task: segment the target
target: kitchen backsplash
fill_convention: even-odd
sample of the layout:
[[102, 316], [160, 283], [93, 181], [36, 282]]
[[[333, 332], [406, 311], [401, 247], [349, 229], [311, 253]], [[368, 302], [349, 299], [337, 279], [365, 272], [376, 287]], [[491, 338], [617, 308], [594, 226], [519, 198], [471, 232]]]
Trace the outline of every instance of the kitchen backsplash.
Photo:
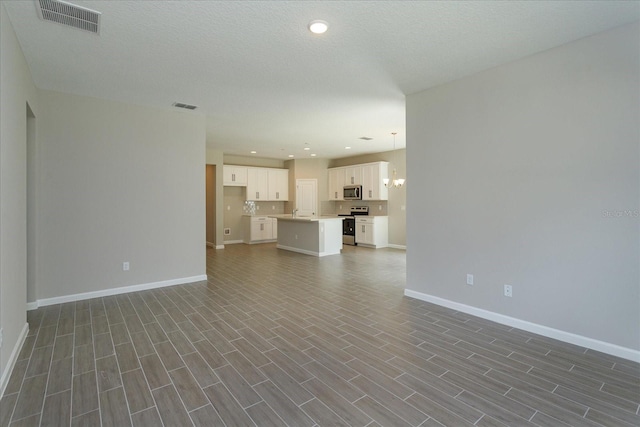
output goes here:
[[353, 200], [351, 201], [334, 201], [326, 202], [334, 204], [333, 213], [338, 214], [349, 214], [352, 206], [369, 206], [369, 215], [374, 216], [388, 216], [388, 211], [387, 207], [388, 201], [359, 201]]
[[[230, 229], [230, 234], [224, 236], [225, 242], [234, 241], [238, 241], [243, 239], [243, 233], [241, 217], [246, 214], [245, 209], [246, 189], [243, 187], [234, 187], [224, 186], [224, 229]], [[285, 213], [285, 202], [263, 202], [255, 201], [255, 215], [266, 215], [281, 214]]]

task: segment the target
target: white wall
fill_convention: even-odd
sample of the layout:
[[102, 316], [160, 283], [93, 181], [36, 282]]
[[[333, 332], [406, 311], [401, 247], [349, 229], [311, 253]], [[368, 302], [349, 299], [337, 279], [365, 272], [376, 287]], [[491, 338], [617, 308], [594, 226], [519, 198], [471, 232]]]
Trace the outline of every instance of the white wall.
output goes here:
[[[39, 167], [37, 229], [37, 278], [36, 293], [39, 300], [121, 287], [182, 279], [205, 275], [205, 122], [203, 116], [189, 112], [168, 111], [52, 92], [40, 91], [41, 112], [37, 122]], [[130, 271], [124, 272], [121, 264], [125, 261], [130, 262]]]
[[[27, 201], [26, 197], [27, 133], [27, 102], [37, 117], [38, 113], [37, 92], [31, 78], [30, 72], [4, 8], [4, 4], [0, 4], [0, 326], [3, 330], [4, 341], [0, 351], [0, 377], [4, 381], [7, 373], [12, 352], [18, 347], [20, 335], [26, 324], [26, 276], [27, 266], [26, 235]], [[4, 384], [0, 383], [0, 394]]]
[[[409, 193], [411, 204], [408, 214], [408, 290], [515, 318], [632, 351], [640, 350], [640, 217], [640, 134], [639, 127], [640, 31], [637, 23], [584, 39], [408, 97], [407, 114]], [[502, 297], [503, 284], [513, 285], [513, 298]], [[633, 211], [632, 216], [608, 217], [606, 212]], [[465, 285], [467, 272], [475, 274], [475, 286]]]

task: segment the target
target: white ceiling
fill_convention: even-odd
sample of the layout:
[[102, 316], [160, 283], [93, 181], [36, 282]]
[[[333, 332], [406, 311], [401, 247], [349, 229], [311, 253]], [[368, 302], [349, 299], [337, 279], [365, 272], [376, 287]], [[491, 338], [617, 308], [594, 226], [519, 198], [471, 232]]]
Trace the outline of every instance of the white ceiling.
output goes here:
[[[207, 118], [207, 147], [245, 156], [255, 149], [258, 156], [285, 159], [290, 154], [302, 159], [316, 152], [318, 157], [334, 158], [393, 149], [392, 132], [397, 132], [396, 148], [405, 147], [405, 95], [410, 94], [630, 22], [640, 19], [639, 1], [225, 1], [69, 1], [102, 13], [101, 34], [97, 35], [39, 20], [33, 0], [3, 0], [38, 88], [170, 109], [174, 101], [198, 105], [198, 110], [184, 114], [204, 114]], [[314, 18], [329, 22], [329, 31], [321, 36], [311, 34], [306, 27]], [[370, 142], [357, 139], [364, 136], [374, 138]]]

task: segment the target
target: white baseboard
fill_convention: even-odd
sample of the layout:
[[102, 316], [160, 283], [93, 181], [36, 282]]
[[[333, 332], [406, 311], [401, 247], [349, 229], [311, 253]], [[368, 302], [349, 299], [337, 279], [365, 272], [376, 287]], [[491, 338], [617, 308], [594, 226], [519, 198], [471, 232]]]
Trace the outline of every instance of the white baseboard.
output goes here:
[[39, 299], [36, 303], [36, 308], [46, 306], [95, 298], [109, 296], [138, 291], [153, 289], [170, 286], [203, 281], [207, 281], [207, 275], [194, 276], [136, 285], [133, 285], [96, 291], [75, 294], [51, 298]]
[[302, 249], [293, 247], [286, 246], [278, 244], [276, 247], [279, 249], [287, 250], [290, 251], [304, 254], [313, 256], [320, 257], [332, 255], [337, 255], [341, 253], [339, 252], [316, 252]]
[[242, 240], [225, 240], [224, 242], [225, 246], [227, 244], [237, 244], [244, 243], [244, 241]]
[[222, 245], [216, 245], [215, 248], [216, 250], [223, 249], [225, 248], [224, 244]]
[[415, 291], [405, 289], [404, 295], [442, 306], [502, 324], [534, 333], [550, 338], [562, 341], [608, 354], [636, 362], [640, 362], [640, 351], [601, 341], [568, 332], [537, 324], [497, 313], [452, 301]]
[[388, 244], [388, 247], [391, 248], [395, 249], [406, 250], [406, 245]]
[[21, 350], [29, 331], [29, 326], [26, 322], [10, 355], [7, 365], [0, 378], [0, 400], [4, 395], [5, 391], [14, 368], [17, 361], [18, 356]]
[[27, 305], [27, 311], [31, 311], [37, 309], [38, 307], [38, 302], [36, 301], [34, 302], [28, 302]]

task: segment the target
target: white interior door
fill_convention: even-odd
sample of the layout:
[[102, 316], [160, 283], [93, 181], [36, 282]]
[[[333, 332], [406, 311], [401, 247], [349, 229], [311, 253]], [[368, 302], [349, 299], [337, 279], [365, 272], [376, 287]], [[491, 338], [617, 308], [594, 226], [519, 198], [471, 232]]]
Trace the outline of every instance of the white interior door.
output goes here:
[[298, 216], [317, 216], [317, 179], [296, 179], [296, 207]]

